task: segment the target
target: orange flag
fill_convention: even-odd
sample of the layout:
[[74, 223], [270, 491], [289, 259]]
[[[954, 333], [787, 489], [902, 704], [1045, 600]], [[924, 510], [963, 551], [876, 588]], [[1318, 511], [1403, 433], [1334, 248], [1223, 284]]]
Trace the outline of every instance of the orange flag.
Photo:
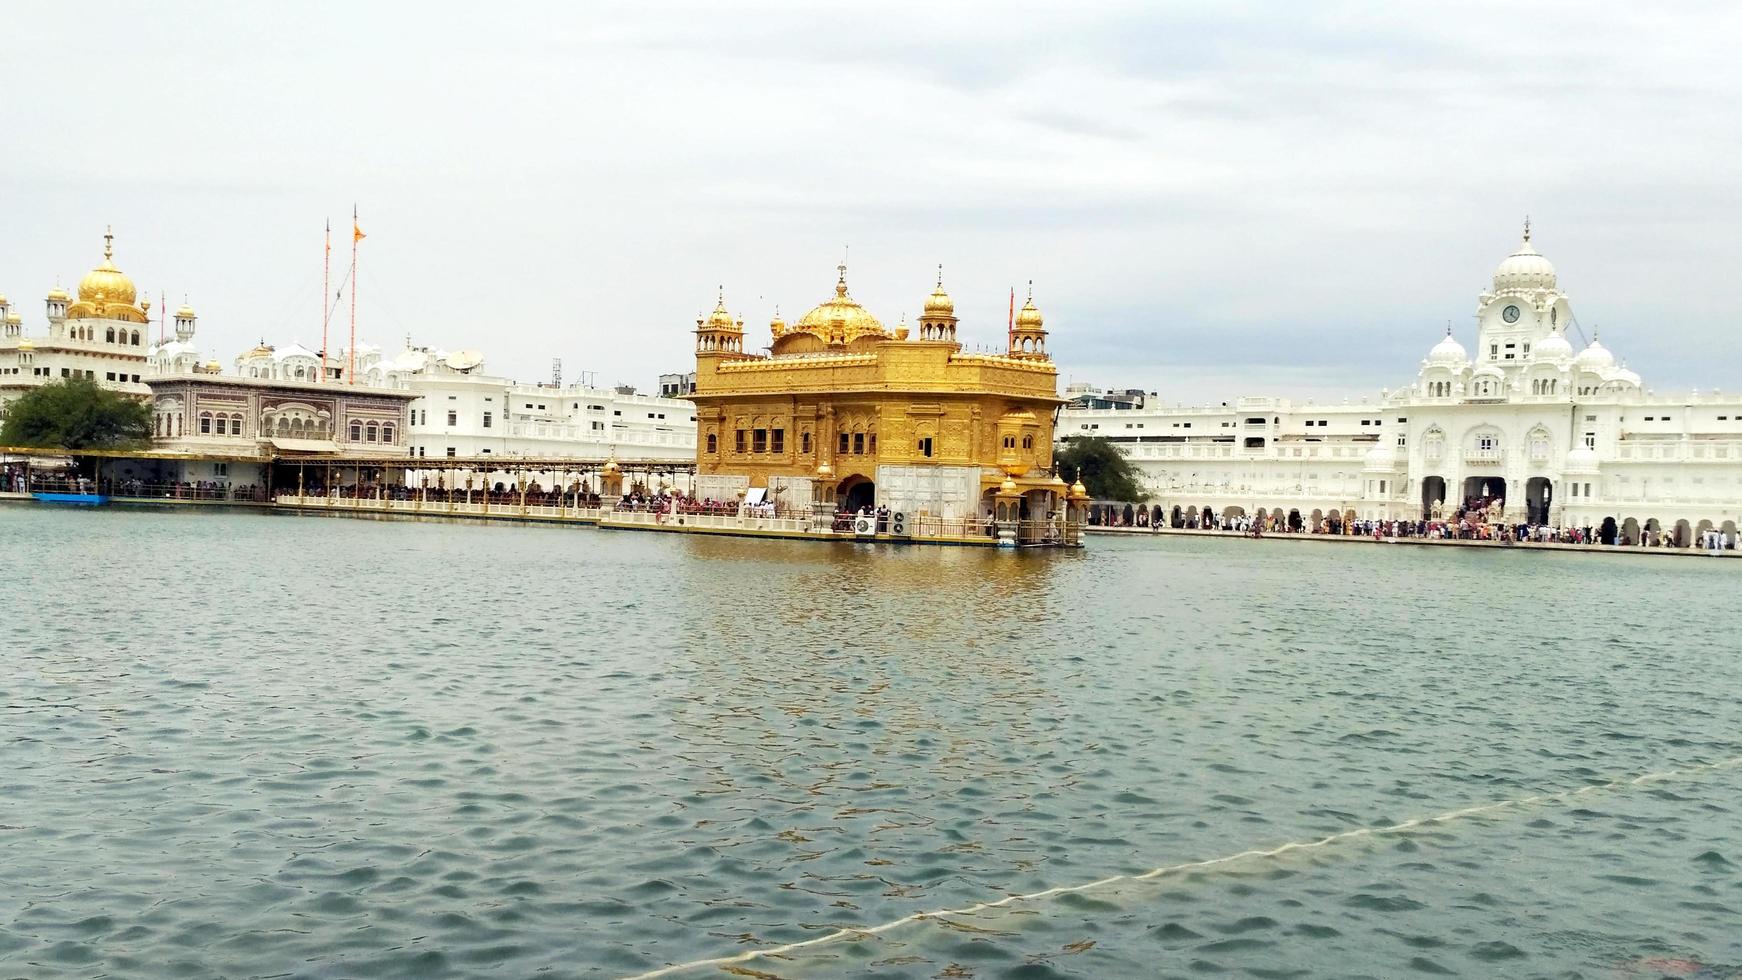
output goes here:
[[354, 220], [353, 231], [353, 241], [356, 242], [361, 240], [367, 236], [362, 232], [359, 225]]

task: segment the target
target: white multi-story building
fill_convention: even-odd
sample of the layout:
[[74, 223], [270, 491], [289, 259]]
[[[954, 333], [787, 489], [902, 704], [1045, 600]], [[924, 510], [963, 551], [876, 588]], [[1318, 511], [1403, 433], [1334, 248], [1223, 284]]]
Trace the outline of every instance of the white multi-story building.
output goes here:
[[[694, 405], [686, 400], [637, 394], [633, 389], [523, 383], [483, 373], [484, 357], [475, 351], [445, 351], [409, 346], [393, 359], [384, 358], [377, 347], [359, 343], [356, 362], [358, 387], [393, 388], [415, 393], [403, 449], [410, 457], [500, 457], [662, 460], [685, 463], [694, 462], [696, 425]], [[238, 376], [285, 381], [321, 377], [320, 355], [297, 345], [276, 349], [264, 343], [235, 359]], [[346, 351], [328, 361], [328, 371], [341, 386], [350, 362]]]
[[[149, 301], [138, 298], [133, 282], [113, 264], [113, 235], [106, 232], [103, 262], [81, 278], [75, 299], [57, 285], [45, 298], [47, 335], [34, 339], [25, 333], [23, 316], [0, 294], [0, 420], [5, 417], [8, 404], [32, 388], [65, 378], [79, 377], [144, 400], [151, 392], [143, 381], [158, 370], [150, 334]], [[176, 315], [176, 332], [191, 342], [196, 316], [186, 305]]]
[[1509, 522], [1592, 528], [1599, 538], [1626, 543], [1661, 540], [1690, 547], [1707, 528], [1728, 531], [1733, 542], [1742, 519], [1742, 396], [1714, 390], [1655, 394], [1594, 337], [1576, 353], [1566, 333], [1579, 328], [1551, 263], [1531, 246], [1528, 223], [1521, 246], [1501, 263], [1477, 301], [1478, 336], [1474, 357], [1448, 332], [1422, 360], [1414, 383], [1351, 403], [1324, 405], [1278, 398], [1245, 397], [1213, 407], [1163, 407], [1153, 398], [1141, 409], [1064, 409], [1057, 429], [1061, 438], [1096, 434], [1119, 444], [1144, 476], [1151, 521], [1194, 522], [1207, 510], [1220, 517], [1263, 514], [1301, 526], [1330, 517], [1386, 520], [1449, 517], [1461, 507], [1486, 506]]

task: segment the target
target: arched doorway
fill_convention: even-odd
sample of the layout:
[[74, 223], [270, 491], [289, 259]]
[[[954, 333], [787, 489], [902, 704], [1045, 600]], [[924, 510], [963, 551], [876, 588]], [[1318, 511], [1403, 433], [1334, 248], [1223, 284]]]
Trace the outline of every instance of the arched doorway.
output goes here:
[[1598, 540], [1605, 545], [1612, 545], [1616, 543], [1619, 532], [1615, 519], [1611, 517], [1604, 517], [1598, 531]]
[[1683, 519], [1677, 521], [1673, 529], [1673, 545], [1678, 548], [1689, 548], [1693, 543], [1692, 528], [1687, 520]]
[[1525, 499], [1527, 511], [1527, 524], [1545, 524], [1549, 522], [1549, 514], [1552, 503], [1552, 482], [1546, 477], [1532, 477], [1526, 482]]
[[1430, 476], [1423, 479], [1421, 500], [1422, 508], [1422, 519], [1427, 520], [1433, 518], [1433, 509], [1436, 504], [1444, 505], [1446, 494], [1446, 479], [1441, 476]]
[[1303, 524], [1302, 515], [1298, 509], [1292, 509], [1288, 512], [1287, 519], [1287, 525], [1290, 530], [1294, 532], [1301, 532]]
[[1179, 505], [1174, 505], [1171, 512], [1171, 518], [1170, 523], [1173, 528], [1183, 528], [1185, 519], [1184, 513]]
[[1623, 522], [1621, 530], [1621, 544], [1629, 546], [1634, 546], [1641, 543], [1641, 531], [1639, 523], [1636, 518], [1629, 517]]
[[1497, 476], [1473, 476], [1465, 479], [1463, 489], [1463, 506], [1468, 509], [1482, 508], [1495, 501], [1504, 501], [1507, 497], [1507, 489], [1505, 480]]
[[1152, 526], [1163, 526], [1165, 519], [1165, 513], [1163, 507], [1158, 504], [1152, 507], [1151, 522]]
[[875, 485], [869, 478], [855, 474], [842, 480], [837, 489], [837, 499], [841, 500], [845, 510], [857, 513], [860, 509], [875, 507]]
[[1644, 529], [1644, 543], [1649, 547], [1657, 547], [1661, 545], [1663, 540], [1662, 533], [1662, 522], [1656, 518], [1647, 519]]

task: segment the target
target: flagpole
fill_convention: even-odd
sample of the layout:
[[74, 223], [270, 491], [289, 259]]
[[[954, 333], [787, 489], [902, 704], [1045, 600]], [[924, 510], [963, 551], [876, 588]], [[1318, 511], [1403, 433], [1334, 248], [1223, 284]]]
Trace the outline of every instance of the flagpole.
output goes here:
[[353, 215], [353, 251], [350, 277], [352, 290], [351, 295], [350, 342], [348, 354], [347, 383], [355, 385], [356, 311], [357, 283], [356, 279], [357, 259], [357, 247], [360, 237], [360, 227], [357, 220], [357, 210], [354, 204]]
[[160, 289], [160, 301], [159, 305], [160, 313], [160, 347], [167, 342], [167, 307], [164, 292]]
[[327, 374], [328, 343], [330, 314], [330, 304], [326, 302], [326, 296], [330, 294], [330, 217], [326, 222], [325, 244], [323, 268], [322, 313], [323, 332], [321, 347], [321, 367], [320, 382], [328, 381]]
[[1010, 295], [1009, 316], [1007, 323], [1007, 351], [1014, 348], [1014, 287], [1012, 287]]

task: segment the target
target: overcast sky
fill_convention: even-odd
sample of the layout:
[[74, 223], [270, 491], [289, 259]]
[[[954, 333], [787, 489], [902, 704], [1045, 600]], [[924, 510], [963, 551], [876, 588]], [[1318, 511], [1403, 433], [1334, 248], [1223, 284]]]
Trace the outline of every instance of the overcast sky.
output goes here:
[[[43, 296], [56, 279], [70, 287], [99, 258], [104, 225], [115, 225], [117, 262], [146, 291], [197, 306], [202, 347], [226, 363], [255, 342], [320, 344], [322, 221], [335, 222], [334, 285], [348, 261], [350, 205], [361, 207], [360, 333], [373, 344], [481, 348], [493, 372], [541, 380], [560, 356], [566, 375], [652, 387], [657, 374], [692, 366], [690, 328], [721, 286], [759, 345], [776, 304], [790, 320], [829, 295], [845, 246], [853, 295], [888, 323], [916, 316], [941, 262], [969, 346], [1002, 344], [1009, 290], [1032, 279], [1062, 377], [1197, 402], [1254, 393], [1357, 397], [1408, 381], [1449, 320], [1472, 347], [1474, 298], [1518, 239], [1526, 212], [1579, 317], [1657, 390], [1742, 387], [1742, 57], [1742, 5], [1592, 2], [1475, 3], [785, 4], [20, 4], [6, 7], [0, 117], [0, 286], [40, 334]], [[339, 306], [332, 349], [343, 345], [349, 307]]]

